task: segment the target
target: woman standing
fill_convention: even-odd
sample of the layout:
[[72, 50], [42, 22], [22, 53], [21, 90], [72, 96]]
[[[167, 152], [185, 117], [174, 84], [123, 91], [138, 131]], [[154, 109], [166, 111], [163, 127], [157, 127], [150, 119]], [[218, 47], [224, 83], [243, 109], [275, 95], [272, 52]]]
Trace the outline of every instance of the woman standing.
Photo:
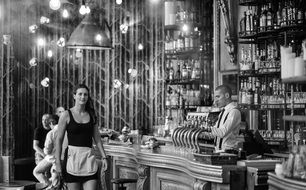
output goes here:
[[[80, 189], [93, 190], [97, 189], [98, 175], [98, 167], [95, 156], [92, 149], [92, 139], [94, 139], [96, 145], [102, 156], [102, 169], [106, 171], [107, 165], [106, 154], [103, 147], [97, 125], [96, 124], [96, 117], [91, 98], [89, 95], [89, 90], [87, 86], [83, 84], [79, 84], [74, 91], [74, 95], [75, 105], [63, 113], [59, 119], [58, 130], [58, 134], [56, 148], [56, 169], [59, 174], [63, 176], [64, 180], [67, 184], [69, 190], [78, 190]], [[67, 131], [68, 140], [67, 165], [62, 168], [61, 163], [61, 156], [63, 139], [66, 131]]]

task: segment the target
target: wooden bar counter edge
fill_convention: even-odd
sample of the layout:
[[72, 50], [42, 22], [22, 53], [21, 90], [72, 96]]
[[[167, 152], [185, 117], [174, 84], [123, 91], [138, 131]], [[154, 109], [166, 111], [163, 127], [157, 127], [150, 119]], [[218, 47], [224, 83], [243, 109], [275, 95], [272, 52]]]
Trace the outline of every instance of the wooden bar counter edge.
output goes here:
[[245, 167], [234, 165], [221, 165], [223, 166], [204, 164], [189, 158], [180, 156], [173, 154], [169, 154], [150, 149], [141, 149], [136, 146], [126, 146], [105, 144], [104, 148], [111, 161], [110, 168], [111, 170], [109, 178], [116, 178], [120, 177], [127, 178], [138, 178], [137, 184], [129, 184], [128, 187], [139, 190], [161, 190], [165, 189], [192, 190], [229, 190], [232, 183], [239, 183], [239, 181], [233, 182], [230, 178], [231, 171], [243, 171], [243, 176], [240, 177], [244, 184], [244, 175]]

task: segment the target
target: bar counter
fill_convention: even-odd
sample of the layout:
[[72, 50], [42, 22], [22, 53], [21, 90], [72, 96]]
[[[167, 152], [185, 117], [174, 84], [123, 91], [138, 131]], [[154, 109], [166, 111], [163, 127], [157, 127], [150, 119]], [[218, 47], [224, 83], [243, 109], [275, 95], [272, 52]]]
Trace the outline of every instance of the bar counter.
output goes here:
[[[172, 151], [175, 149], [171, 146], [163, 146], [154, 150], [150, 149], [142, 149], [135, 145], [131, 146], [105, 144], [104, 147], [107, 154], [110, 158], [111, 165], [109, 165], [108, 178], [138, 178], [137, 184], [127, 184], [128, 190], [136, 189], [139, 190], [164, 190], [168, 189], [187, 190], [200, 190], [221, 189], [225, 190], [238, 184], [233, 181], [234, 176], [230, 179], [231, 172], [244, 171], [245, 168], [234, 165], [226, 165], [220, 166], [201, 163], [195, 160], [192, 154], [182, 154]], [[107, 188], [112, 190], [115, 186]]]
[[306, 181], [300, 181], [288, 178], [278, 176], [274, 173], [268, 173], [269, 177], [268, 184], [269, 182], [269, 190], [305, 190], [306, 188]]

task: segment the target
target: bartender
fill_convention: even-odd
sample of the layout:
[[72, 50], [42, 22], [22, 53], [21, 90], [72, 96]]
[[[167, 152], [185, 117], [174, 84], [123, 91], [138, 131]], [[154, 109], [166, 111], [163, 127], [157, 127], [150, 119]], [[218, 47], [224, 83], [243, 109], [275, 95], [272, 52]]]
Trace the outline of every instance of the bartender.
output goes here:
[[216, 152], [220, 152], [237, 153], [240, 144], [243, 140], [238, 137], [240, 128], [241, 118], [241, 113], [236, 104], [232, 100], [231, 95], [232, 97], [232, 92], [231, 88], [226, 85], [219, 85], [215, 90], [214, 103], [217, 107], [221, 109], [218, 119], [214, 127], [211, 128], [211, 132], [215, 139], [215, 148]]

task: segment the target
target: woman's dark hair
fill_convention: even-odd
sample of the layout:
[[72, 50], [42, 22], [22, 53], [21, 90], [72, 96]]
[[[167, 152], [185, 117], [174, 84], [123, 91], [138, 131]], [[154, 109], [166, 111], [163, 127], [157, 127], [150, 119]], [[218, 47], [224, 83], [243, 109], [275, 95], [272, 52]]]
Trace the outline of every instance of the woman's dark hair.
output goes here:
[[79, 84], [75, 86], [74, 94], [76, 94], [77, 90], [81, 88], [85, 88], [88, 92], [88, 99], [85, 106], [85, 109], [90, 115], [93, 120], [93, 123], [96, 124], [97, 118], [94, 107], [93, 102], [90, 96], [89, 92], [90, 92], [88, 87], [84, 84]]

